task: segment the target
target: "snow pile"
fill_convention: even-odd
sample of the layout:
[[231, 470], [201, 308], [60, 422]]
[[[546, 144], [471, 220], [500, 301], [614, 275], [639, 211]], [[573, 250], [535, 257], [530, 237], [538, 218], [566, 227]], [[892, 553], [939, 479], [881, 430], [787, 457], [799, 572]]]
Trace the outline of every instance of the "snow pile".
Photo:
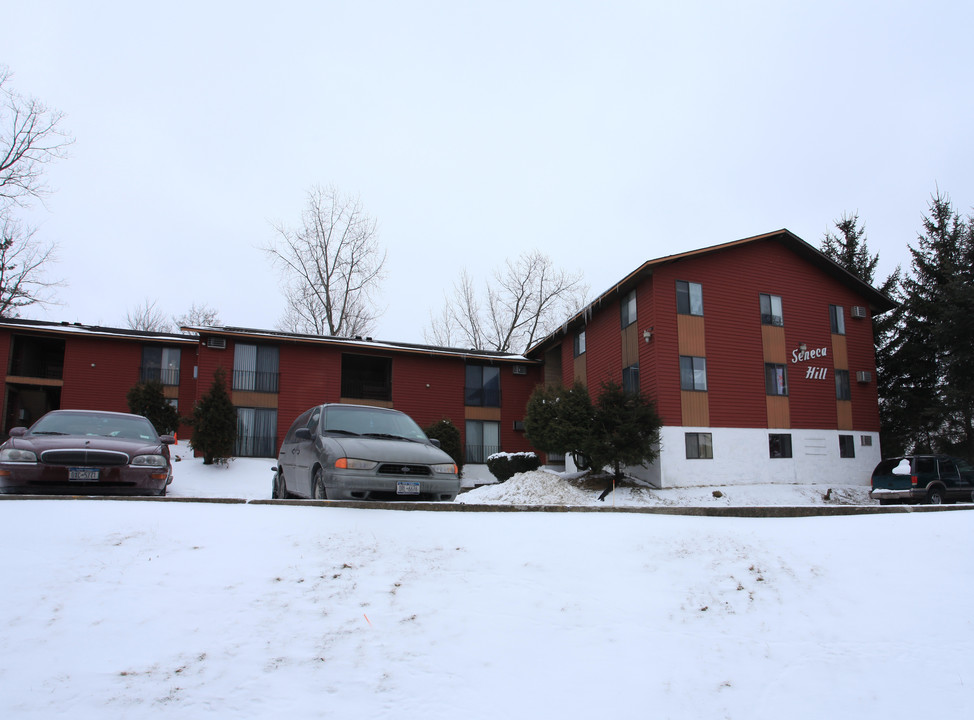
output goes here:
[[479, 504], [550, 505], [572, 506], [587, 505], [592, 503], [592, 493], [580, 490], [558, 475], [540, 470], [515, 475], [505, 482], [485, 485], [458, 496], [457, 501], [462, 503]]

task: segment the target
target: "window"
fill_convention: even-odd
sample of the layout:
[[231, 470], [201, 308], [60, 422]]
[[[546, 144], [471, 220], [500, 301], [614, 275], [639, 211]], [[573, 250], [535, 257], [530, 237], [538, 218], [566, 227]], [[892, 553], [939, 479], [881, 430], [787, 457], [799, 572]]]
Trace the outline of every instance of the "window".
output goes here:
[[842, 306], [830, 305], [829, 308], [831, 332], [834, 334], [845, 335], [844, 314], [844, 310]]
[[387, 357], [343, 354], [341, 368], [341, 396], [345, 398], [374, 400], [381, 401], [392, 401], [391, 387], [392, 359]]
[[499, 423], [494, 421], [484, 421], [466, 420], [466, 435], [465, 462], [483, 464], [490, 455], [500, 452], [499, 431]]
[[703, 316], [702, 286], [698, 283], [683, 281], [676, 281], [677, 307], [678, 314]]
[[685, 438], [687, 459], [713, 459], [712, 437], [712, 433], [686, 433]]
[[761, 321], [763, 325], [783, 326], [782, 297], [768, 294], [760, 294], [760, 303]]
[[637, 363], [623, 369], [622, 374], [622, 384], [624, 392], [629, 393], [636, 393], [640, 392], [639, 370], [639, 364]]
[[792, 458], [792, 438], [790, 434], [775, 434], [773, 433], [769, 435], [769, 454], [770, 458]]
[[586, 352], [586, 334], [584, 329], [575, 335], [574, 340], [574, 357], [578, 357]]
[[849, 377], [849, 370], [844, 370], [836, 369], [835, 372], [836, 396], [837, 400], [851, 400]]
[[465, 405], [481, 407], [500, 407], [501, 403], [500, 374], [499, 368], [494, 366], [466, 365], [465, 394]]
[[236, 344], [234, 352], [233, 390], [277, 393], [278, 389], [279, 363], [278, 350], [277, 346], [270, 346], [246, 344]]
[[681, 390], [702, 391], [707, 391], [706, 359], [702, 357], [684, 356], [680, 356], [680, 368]]
[[787, 373], [787, 369], [785, 365], [781, 364], [765, 363], [766, 394], [773, 396], [788, 396]]
[[179, 374], [181, 349], [176, 347], [143, 346], [142, 366], [140, 377], [142, 382], [155, 381], [167, 386], [179, 386]]
[[850, 435], [839, 435], [839, 440], [840, 458], [855, 458], [855, 451], [854, 436]]
[[635, 290], [631, 290], [621, 301], [621, 327], [625, 328], [637, 321], [636, 293]]
[[234, 455], [238, 457], [275, 457], [276, 453], [277, 417], [277, 410], [270, 408], [237, 408], [237, 434], [234, 451]]
[[873, 445], [872, 441], [873, 439], [871, 435], [862, 435], [860, 439], [861, 446], [868, 447]]

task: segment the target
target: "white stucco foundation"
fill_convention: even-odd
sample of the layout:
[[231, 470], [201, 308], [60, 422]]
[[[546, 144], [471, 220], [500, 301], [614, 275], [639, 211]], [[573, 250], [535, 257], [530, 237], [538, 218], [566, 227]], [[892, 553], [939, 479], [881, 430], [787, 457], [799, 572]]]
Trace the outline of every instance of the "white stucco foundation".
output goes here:
[[[872, 470], [881, 459], [878, 432], [822, 430], [663, 427], [661, 431], [660, 456], [652, 466], [628, 468], [630, 473], [660, 488], [719, 485], [780, 483], [785, 484], [814, 484], [869, 485]], [[711, 433], [713, 444], [713, 459], [686, 459], [685, 433]], [[792, 435], [792, 458], [770, 458], [769, 437], [771, 433]], [[853, 435], [855, 458], [840, 458], [839, 435]]]

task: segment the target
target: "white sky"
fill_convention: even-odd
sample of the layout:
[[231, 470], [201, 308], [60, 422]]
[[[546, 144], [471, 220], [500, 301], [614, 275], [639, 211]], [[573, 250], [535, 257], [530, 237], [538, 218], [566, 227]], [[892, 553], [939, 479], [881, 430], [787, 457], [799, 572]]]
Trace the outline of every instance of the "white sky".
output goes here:
[[317, 182], [357, 195], [378, 223], [388, 257], [382, 302], [388, 307], [373, 336], [387, 340], [422, 341], [424, 327], [464, 266], [479, 278], [524, 249], [540, 248], [568, 270], [582, 269], [594, 297], [647, 259], [787, 227], [814, 246], [842, 213], [858, 211], [883, 276], [907, 257], [937, 186], [966, 214], [974, 204], [972, 3], [966, 2], [492, 2], [248, 2], [88, 3], [4, 2], [0, 61], [14, 73], [10, 86], [68, 114], [63, 126], [77, 138], [70, 157], [50, 167], [46, 178], [57, 192], [30, 215], [42, 238], [60, 243], [61, 307], [27, 313], [28, 317], [122, 326], [127, 313], [149, 298], [167, 315], [183, 314], [195, 301], [218, 309], [223, 324], [274, 329], [284, 309], [277, 273], [258, 247], [273, 238], [272, 222], [298, 223], [308, 189]]

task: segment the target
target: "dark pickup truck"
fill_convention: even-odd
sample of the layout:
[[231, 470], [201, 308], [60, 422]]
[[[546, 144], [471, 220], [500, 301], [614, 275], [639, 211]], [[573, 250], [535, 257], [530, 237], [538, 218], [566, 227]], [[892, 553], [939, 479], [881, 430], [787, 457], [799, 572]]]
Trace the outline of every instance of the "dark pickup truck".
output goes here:
[[912, 455], [885, 459], [877, 465], [872, 475], [870, 497], [879, 500], [880, 504], [907, 503], [918, 503], [939, 504], [951, 502], [974, 502], [974, 468], [966, 460], [945, 455]]

